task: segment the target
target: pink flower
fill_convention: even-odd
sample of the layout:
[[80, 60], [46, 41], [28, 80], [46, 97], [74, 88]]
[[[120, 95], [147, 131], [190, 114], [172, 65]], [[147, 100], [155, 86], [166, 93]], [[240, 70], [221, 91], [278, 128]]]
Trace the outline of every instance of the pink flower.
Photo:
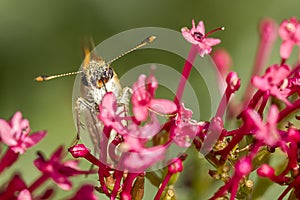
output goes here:
[[265, 74], [261, 77], [257, 76], [254, 76], [251, 81], [253, 85], [263, 91], [270, 91], [270, 94], [283, 101], [288, 105], [290, 105], [290, 102], [286, 99], [290, 91], [287, 87], [288, 85], [287, 78], [290, 72], [290, 70], [289, 66], [285, 65], [280, 65], [280, 66], [275, 64], [271, 66], [267, 69]]
[[214, 32], [218, 30], [224, 30], [224, 27], [218, 28], [211, 31], [206, 34], [205, 33], [205, 29], [203, 21], [200, 21], [196, 28], [194, 20], [192, 20], [192, 28], [190, 29], [186, 28], [188, 27], [183, 27], [181, 30], [183, 37], [189, 42], [194, 45], [197, 45], [198, 49], [198, 51], [201, 57], [204, 57], [204, 55], [209, 54], [212, 50], [212, 46], [214, 46], [220, 43], [222, 41], [219, 39], [211, 38], [207, 38], [207, 36]]
[[245, 114], [250, 122], [252, 122], [256, 129], [254, 133], [255, 138], [261, 141], [265, 144], [270, 146], [273, 147], [279, 144], [281, 140], [281, 138], [278, 132], [277, 127], [277, 121], [279, 112], [277, 107], [273, 104], [270, 109], [268, 114], [266, 123], [263, 123], [261, 118], [258, 113], [253, 110], [248, 109]]
[[18, 194], [18, 192], [22, 192], [20, 191], [26, 190], [27, 187], [25, 183], [19, 174], [15, 174], [11, 180], [8, 183], [6, 187], [7, 188], [2, 188], [3, 186], [1, 187], [0, 198], [1, 199], [16, 199], [16, 194]]
[[186, 148], [190, 146], [192, 142], [200, 128], [199, 129], [199, 124], [191, 119], [192, 115], [192, 111], [188, 109], [187, 109], [182, 105], [178, 114], [175, 119], [175, 124], [170, 131], [171, 137], [176, 144], [181, 147]]
[[124, 152], [120, 161], [120, 165], [123, 169], [121, 170], [127, 170], [130, 172], [139, 173], [143, 172], [148, 168], [155, 165], [156, 163], [161, 161], [165, 158], [166, 148], [165, 146], [160, 145], [156, 146], [147, 148], [142, 148], [137, 152]]
[[280, 25], [279, 32], [279, 34], [283, 41], [280, 48], [280, 54], [283, 59], [287, 59], [290, 56], [293, 46], [296, 45], [300, 46], [300, 24], [298, 20], [294, 17], [292, 17], [288, 20], [284, 20]]
[[82, 185], [80, 188], [73, 197], [68, 200], [79, 200], [83, 199], [90, 200], [98, 200], [98, 198], [94, 193], [94, 187], [91, 185]]
[[117, 112], [117, 101], [115, 95], [111, 92], [109, 92], [105, 94], [99, 107], [100, 114], [98, 115], [99, 119], [103, 122], [105, 126], [110, 127], [114, 129], [120, 134], [124, 134], [126, 133], [124, 129], [124, 127], [121, 121], [122, 119], [123, 118], [119, 116]]
[[267, 177], [272, 180], [273, 180], [273, 179], [275, 176], [275, 171], [272, 167], [267, 164], [262, 164], [257, 170], [257, 174], [262, 177]]
[[219, 70], [222, 77], [226, 77], [227, 73], [229, 72], [229, 70], [232, 66], [232, 60], [230, 54], [224, 49], [218, 49], [214, 51], [212, 55], [212, 58], [216, 65], [218, 69]]
[[132, 98], [133, 112], [136, 119], [136, 120], [140, 121], [144, 121], [148, 118], [148, 114], [149, 110], [162, 114], [169, 114], [174, 113], [177, 109], [176, 104], [173, 102], [169, 100], [163, 99], [155, 99], [154, 96], [155, 91], [157, 87], [157, 82], [154, 76], [150, 76], [147, 81], [147, 86], [146, 83], [146, 76], [144, 75], [140, 75], [137, 82], [134, 83], [132, 87], [133, 91]]
[[25, 189], [23, 190], [19, 193], [19, 194], [17, 198], [17, 200], [32, 200], [32, 197], [30, 192], [26, 189]]
[[0, 136], [1, 140], [11, 148], [15, 153], [19, 153], [22, 154], [29, 148], [33, 146], [39, 142], [46, 134], [46, 132], [45, 131], [41, 131], [34, 133], [29, 136], [30, 129], [29, 122], [27, 119], [23, 119], [22, 116], [21, 112], [16, 112], [9, 122], [6, 121], [2, 119], [0, 119]]
[[41, 155], [43, 154], [37, 154], [40, 156], [34, 161], [34, 165], [42, 172], [44, 177], [45, 176], [51, 178], [60, 188], [64, 190], [68, 190], [71, 189], [72, 185], [70, 179], [69, 181], [69, 177], [74, 176], [80, 174], [86, 174], [86, 172], [80, 171], [77, 169], [78, 161], [71, 160], [64, 162], [62, 160], [64, 156], [63, 148], [61, 145], [52, 155], [49, 160], [47, 160]]

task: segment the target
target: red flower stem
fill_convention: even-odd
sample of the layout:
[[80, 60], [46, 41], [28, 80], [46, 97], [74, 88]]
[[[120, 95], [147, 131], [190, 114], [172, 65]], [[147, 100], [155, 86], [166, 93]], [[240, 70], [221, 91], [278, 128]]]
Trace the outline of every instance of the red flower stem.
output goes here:
[[107, 187], [105, 182], [104, 177], [99, 175], [99, 179], [101, 190], [105, 193], [103, 194], [107, 195], [109, 198], [110, 194]]
[[283, 199], [293, 187], [293, 183], [289, 184], [289, 185], [279, 197], [278, 200], [283, 200]]
[[[257, 52], [256, 55], [253, 69], [251, 77], [256, 76], [254, 75], [259, 75], [260, 72], [264, 67], [269, 59], [272, 48], [277, 36], [276, 31], [276, 23], [272, 21], [274, 20], [269, 19], [265, 19], [261, 22], [260, 29], [260, 39]], [[254, 89], [250, 81], [248, 84], [244, 94], [244, 107], [247, 105], [250, 99]]]
[[226, 131], [226, 130], [225, 128], [222, 132], [221, 136], [223, 137], [232, 136], [236, 134], [241, 130], [239, 129], [235, 129], [230, 131]]
[[127, 198], [128, 200], [130, 196], [131, 198], [131, 190], [133, 186], [133, 183], [135, 179], [139, 174], [140, 173], [128, 173], [128, 174], [125, 180], [123, 185], [123, 189], [121, 193], [121, 199], [127, 200]]
[[123, 176], [123, 172], [118, 170], [115, 170], [114, 175], [115, 181], [113, 191], [112, 189], [110, 200], [115, 200], [119, 190], [121, 182]]
[[161, 184], [158, 191], [157, 192], [155, 197], [154, 200], [160, 200], [161, 198], [161, 196], [168, 183], [169, 182], [172, 175], [171, 173], [168, 173]]
[[278, 118], [277, 122], [280, 122], [281, 121], [291, 113], [300, 108], [300, 99], [299, 99], [294, 102], [293, 103], [291, 106], [287, 107], [280, 112]]
[[188, 55], [188, 57], [185, 62], [179, 84], [177, 90], [176, 95], [174, 101], [178, 107], [179, 107], [181, 99], [182, 99], [183, 94], [186, 83], [192, 69], [194, 61], [195, 61], [196, 56], [198, 52], [197, 49], [197, 45], [192, 45], [190, 51]]
[[48, 174], [42, 174], [35, 182], [31, 184], [31, 185], [28, 189], [30, 192], [31, 193], [39, 187], [46, 181], [48, 180], [49, 176]]
[[224, 149], [219, 151], [215, 152], [216, 155], [221, 155], [224, 160], [226, 160], [228, 155], [229, 155], [230, 151], [242, 140], [244, 136], [247, 131], [245, 129], [243, 125], [242, 127], [238, 129], [237, 133], [232, 137], [232, 139]]
[[227, 106], [230, 98], [232, 94], [232, 92], [229, 87], [230, 86], [227, 86], [225, 91], [219, 104], [215, 117], [219, 117], [222, 118], [226, 109]]
[[253, 108], [254, 109], [258, 103], [260, 99], [264, 94], [266, 92], [259, 90], [254, 94], [254, 95], [252, 99], [249, 103], [248, 107], [251, 108]]
[[280, 196], [278, 199], [278, 200], [282, 200], [293, 187], [297, 190], [299, 188], [295, 188], [300, 184], [300, 176], [298, 175], [293, 182], [289, 184], [289, 185]]
[[0, 174], [7, 168], [11, 166], [18, 158], [19, 157], [19, 153], [15, 153], [11, 148], [8, 148], [3, 156], [0, 161]]
[[268, 90], [267, 93], [266, 91], [262, 98], [262, 102], [259, 108], [258, 113], [262, 118], [263, 116], [263, 112], [268, 101], [270, 94]]
[[209, 200], [215, 200], [220, 197], [227, 191], [228, 191], [232, 184], [232, 181], [234, 180], [230, 179], [227, 183], [218, 190]]

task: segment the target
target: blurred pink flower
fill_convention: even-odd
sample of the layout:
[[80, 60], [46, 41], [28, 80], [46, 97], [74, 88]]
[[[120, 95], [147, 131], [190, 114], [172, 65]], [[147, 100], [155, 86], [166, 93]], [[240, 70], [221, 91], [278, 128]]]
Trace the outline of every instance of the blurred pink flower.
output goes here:
[[229, 70], [232, 66], [232, 59], [229, 53], [224, 49], [218, 49], [214, 51], [212, 55], [212, 58], [215, 63], [217, 67], [220, 72], [221, 76], [224, 78], [228, 74]]
[[105, 94], [100, 105], [99, 106], [99, 110], [100, 112], [98, 116], [100, 120], [104, 123], [105, 126], [110, 127], [114, 129], [120, 134], [124, 134], [126, 133], [124, 129], [124, 127], [121, 121], [123, 119], [118, 115], [117, 110], [117, 101], [115, 95], [111, 92], [109, 92]]
[[139, 152], [124, 152], [120, 161], [120, 166], [122, 166], [124, 170], [128, 170], [128, 171], [136, 173], [140, 173], [144, 172], [147, 168], [153, 166], [158, 162], [162, 161], [165, 157], [165, 152], [166, 154], [167, 147], [162, 145], [152, 147], [144, 148], [140, 148]]
[[188, 27], [183, 27], [181, 30], [183, 37], [189, 42], [194, 45], [197, 45], [198, 49], [198, 51], [201, 57], [204, 57], [204, 55], [209, 54], [212, 50], [212, 46], [214, 46], [220, 43], [222, 41], [219, 39], [211, 38], [207, 38], [207, 36], [214, 32], [218, 30], [224, 30], [224, 27], [218, 28], [211, 31], [206, 34], [205, 33], [205, 29], [203, 21], [200, 21], [196, 27], [195, 24], [194, 20], [192, 20], [192, 28], [190, 29], [186, 28]]
[[45, 176], [51, 178], [60, 188], [64, 190], [68, 190], [71, 189], [72, 185], [71, 180], [70, 182], [69, 177], [81, 174], [86, 174], [86, 172], [78, 170], [78, 160], [71, 160], [64, 162], [62, 160], [64, 156], [63, 148], [61, 145], [52, 155], [49, 160], [47, 160], [41, 155], [43, 154], [37, 154], [40, 156], [34, 161], [34, 165], [42, 172], [44, 177]]
[[21, 112], [16, 112], [9, 122], [3, 119], [0, 119], [0, 136], [1, 140], [11, 148], [15, 153], [19, 153], [22, 154], [29, 148], [33, 146], [39, 142], [46, 135], [46, 131], [39, 131], [34, 133], [29, 136], [30, 129], [29, 122], [27, 119], [23, 119], [22, 116]]
[[73, 197], [72, 197], [68, 200], [83, 200], [81, 199], [90, 200], [98, 200], [98, 198], [94, 193], [94, 187], [91, 185], [82, 185], [80, 188]]
[[181, 147], [186, 148], [190, 146], [193, 142], [193, 140], [195, 137], [200, 128], [199, 129], [199, 124], [195, 121], [192, 120], [192, 116], [193, 112], [190, 110], [184, 107], [184, 105], [182, 104], [179, 112], [175, 119], [175, 124], [170, 131], [171, 137], [176, 144]]
[[26, 189], [27, 187], [24, 181], [20, 175], [19, 174], [15, 174], [8, 183], [6, 187], [7, 188], [1, 188], [0, 197], [0, 199], [15, 199], [16, 197], [15, 195], [22, 191]]
[[278, 108], [274, 105], [272, 105], [270, 109], [268, 114], [266, 123], [263, 123], [261, 118], [258, 113], [253, 110], [249, 109], [246, 111], [246, 115], [249, 121], [250, 120], [256, 128], [256, 130], [254, 133], [254, 137], [259, 140], [263, 142], [265, 144], [271, 147], [278, 145], [281, 140], [281, 138], [278, 132], [277, 127], [277, 121], [279, 112]]
[[290, 72], [290, 69], [288, 65], [279, 65], [275, 64], [275, 65], [270, 66], [262, 77], [256, 76], [253, 77], [251, 81], [254, 86], [263, 91], [270, 91], [270, 94], [283, 101], [288, 105], [290, 105], [290, 103], [287, 99], [287, 97], [290, 91], [287, 87], [289, 82], [285, 82], [285, 78], [287, 81], [287, 78]]
[[280, 48], [280, 54], [283, 59], [287, 59], [290, 56], [293, 46], [296, 45], [300, 46], [300, 24], [298, 20], [294, 17], [292, 17], [288, 20], [283, 20], [283, 21], [280, 25], [279, 30], [279, 34], [283, 41]]
[[17, 198], [17, 200], [32, 200], [32, 197], [30, 191], [27, 190], [27, 189], [23, 189], [25, 190], [22, 190], [19, 194]]

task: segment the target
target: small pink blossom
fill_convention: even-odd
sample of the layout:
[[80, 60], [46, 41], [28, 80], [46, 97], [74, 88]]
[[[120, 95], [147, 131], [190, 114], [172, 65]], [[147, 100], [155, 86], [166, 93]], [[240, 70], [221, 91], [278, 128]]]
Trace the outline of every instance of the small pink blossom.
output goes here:
[[222, 41], [219, 39], [211, 38], [207, 38], [207, 36], [214, 32], [218, 30], [224, 30], [224, 27], [213, 30], [206, 34], [205, 33], [205, 29], [203, 21], [200, 21], [196, 27], [195, 24], [194, 20], [192, 20], [192, 28], [190, 29], [186, 28], [188, 27], [183, 27], [181, 30], [183, 37], [189, 42], [194, 45], [197, 45], [198, 49], [198, 51], [201, 57], [204, 57], [204, 55], [210, 54], [212, 50], [212, 46], [214, 46], [220, 43]]
[[30, 129], [29, 122], [27, 119], [23, 119], [22, 116], [21, 112], [16, 112], [9, 122], [3, 119], [0, 119], [0, 136], [1, 140], [11, 148], [15, 153], [19, 153], [22, 154], [29, 148], [33, 146], [39, 142], [44, 136], [45, 138], [46, 133], [45, 131], [41, 131], [34, 133], [29, 136]]
[[279, 32], [279, 34], [283, 41], [280, 48], [280, 54], [283, 59], [287, 59], [290, 56], [293, 46], [296, 45], [300, 46], [300, 24], [298, 20], [294, 17], [292, 17], [288, 20], [284, 20], [280, 25]]
[[17, 198], [17, 200], [32, 200], [32, 197], [30, 192], [28, 191], [30, 190], [25, 189], [23, 190], [19, 193], [19, 194]]
[[218, 49], [214, 51], [212, 55], [212, 58], [216, 65], [218, 69], [219, 70], [222, 77], [226, 77], [227, 73], [229, 72], [229, 70], [232, 66], [232, 60], [230, 54], [224, 49]]
[[266, 123], [263, 123], [261, 118], [258, 113], [253, 110], [247, 110], [246, 113], [247, 118], [251, 121], [256, 128], [254, 132], [254, 134], [255, 138], [261, 141], [265, 144], [270, 146], [273, 147], [279, 144], [281, 140], [281, 138], [278, 132], [277, 127], [277, 121], [279, 112], [278, 108], [274, 105], [272, 105], [269, 111], [267, 118]]
[[79, 161], [71, 160], [64, 162], [62, 160], [64, 156], [63, 148], [61, 145], [52, 155], [49, 160], [47, 160], [41, 155], [43, 154], [39, 154], [39, 158], [38, 158], [34, 161], [34, 165], [43, 173], [43, 175], [48, 177], [52, 179], [60, 188], [64, 190], [68, 190], [71, 189], [72, 185], [71, 180], [70, 182], [69, 177], [81, 174], [86, 174], [86, 172], [80, 171], [79, 171], [77, 167]]
[[0, 199], [15, 199], [16, 197], [17, 192], [22, 192], [20, 191], [26, 190], [27, 187], [24, 181], [20, 175], [19, 174], [15, 174], [12, 178], [8, 183], [6, 187], [7, 188], [1, 188], [0, 197]]
[[178, 114], [175, 119], [175, 124], [170, 131], [171, 137], [176, 144], [181, 147], [186, 148], [190, 146], [193, 142], [193, 140], [195, 137], [200, 128], [199, 129], [199, 124], [191, 119], [192, 115], [193, 112], [182, 105]]
[[174, 113], [177, 109], [176, 104], [173, 102], [169, 100], [165, 99], [155, 99], [154, 96], [155, 90], [157, 86], [156, 80], [154, 76], [150, 76], [147, 81], [146, 79], [146, 75], [140, 75], [137, 82], [134, 83], [132, 87], [133, 91], [132, 98], [133, 112], [136, 119], [136, 120], [140, 121], [144, 121], [148, 118], [148, 114], [149, 110], [153, 110], [155, 112], [163, 114], [169, 114]]
[[275, 171], [272, 167], [267, 164], [262, 164], [257, 170], [257, 174], [262, 177], [267, 177], [271, 179], [272, 180], [275, 175]]
[[98, 200], [98, 198], [94, 193], [94, 187], [91, 185], [82, 185], [73, 197], [68, 200], [80, 200], [84, 199], [89, 200]]
[[103, 122], [105, 126], [110, 127], [114, 129], [120, 134], [125, 134], [126, 132], [125, 133], [124, 127], [121, 121], [123, 120], [117, 112], [117, 101], [115, 95], [111, 92], [109, 92], [105, 94], [99, 107], [100, 114], [98, 115], [99, 119]]
[[267, 69], [265, 74], [261, 77], [255, 75], [252, 79], [252, 84], [259, 89], [263, 91], [270, 91], [270, 94], [283, 101], [288, 105], [290, 105], [290, 103], [287, 99], [288, 93], [289, 95], [290, 90], [287, 88], [288, 84], [287, 78], [290, 72], [290, 69], [288, 65], [276, 65], [276, 64], [271, 66]]
[[179, 158], [173, 158], [175, 159], [171, 159], [170, 164], [168, 166], [168, 173], [173, 174], [180, 172], [183, 170], [183, 163], [181, 159]]
[[124, 152], [120, 161], [120, 166], [122, 166], [123, 170], [127, 170], [131, 172], [138, 173], [140, 173], [144, 171], [148, 168], [163, 160], [165, 158], [165, 154], [167, 149], [165, 146], [159, 145], [157, 146], [145, 148], [141, 148], [139, 152]]

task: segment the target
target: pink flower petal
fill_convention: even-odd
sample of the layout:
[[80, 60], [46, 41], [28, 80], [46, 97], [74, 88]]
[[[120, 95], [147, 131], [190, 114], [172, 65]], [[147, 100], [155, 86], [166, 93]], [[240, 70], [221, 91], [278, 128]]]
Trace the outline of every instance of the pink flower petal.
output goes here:
[[152, 99], [150, 103], [149, 107], [156, 112], [164, 114], [171, 114], [175, 112], [176, 112], [177, 108], [176, 104], [172, 101], [164, 99]]
[[17, 200], [32, 200], [32, 197], [30, 192], [28, 191], [30, 190], [25, 189], [23, 190], [19, 193], [19, 194], [17, 198]]
[[205, 41], [206, 45], [210, 46], [214, 46], [222, 42], [221, 41], [220, 39], [212, 38], [206, 38]]
[[262, 78], [258, 76], [254, 76], [251, 80], [252, 84], [256, 87], [264, 91], [268, 90], [269, 89], [269, 85], [267, 80]]
[[287, 19], [286, 21], [285, 19], [280, 25], [279, 30], [279, 34], [282, 39], [285, 40], [289, 39], [289, 35], [290, 35], [288, 31], [286, 30], [286, 26], [288, 23]]
[[204, 36], [205, 34], [205, 29], [204, 22], [203, 21], [199, 21], [199, 22], [196, 28], [196, 31], [202, 33]]
[[280, 47], [280, 55], [283, 59], [287, 59], [290, 55], [292, 51], [292, 49], [294, 45], [294, 43], [289, 40], [287, 40], [283, 42]]
[[148, 117], [148, 108], [144, 106], [140, 106], [138, 105], [133, 107], [133, 111], [135, 118], [139, 121], [145, 121]]
[[278, 106], [272, 105], [270, 108], [268, 115], [268, 123], [271, 125], [275, 125], [276, 127], [278, 117], [279, 111], [277, 107]]
[[52, 177], [53, 181], [55, 181], [60, 188], [64, 190], [70, 190], [72, 187], [72, 183], [65, 177], [64, 177], [61, 175], [57, 173], [53, 173], [51, 177]]
[[0, 137], [3, 142], [9, 146], [13, 146], [17, 144], [17, 142], [13, 135], [13, 133], [10, 126], [9, 125], [5, 120], [1, 119], [0, 120]]
[[45, 131], [38, 131], [40, 132], [36, 132], [27, 137], [26, 138], [24, 141], [26, 148], [30, 148], [32, 146], [36, 144], [46, 136], [47, 132]]
[[194, 44], [198, 44], [199, 42], [195, 40], [193, 36], [191, 34], [189, 30], [188, 32], [186, 28], [183, 28], [181, 29], [182, 35], [189, 43]]

